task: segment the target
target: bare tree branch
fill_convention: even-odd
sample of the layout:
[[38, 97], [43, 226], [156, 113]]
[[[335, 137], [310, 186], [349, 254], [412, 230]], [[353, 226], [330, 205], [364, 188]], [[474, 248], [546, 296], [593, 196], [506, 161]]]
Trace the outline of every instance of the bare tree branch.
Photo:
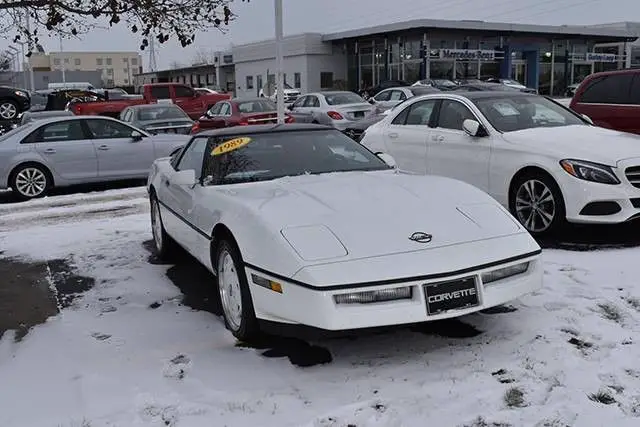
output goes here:
[[[213, 28], [226, 31], [225, 27], [237, 17], [228, 6], [235, 0], [0, 0], [0, 24], [0, 30], [5, 34], [11, 31], [15, 32], [14, 42], [28, 43], [30, 55], [43, 32], [68, 37], [76, 37], [97, 27], [99, 21], [108, 20], [109, 26], [124, 25], [134, 34], [139, 34], [141, 42], [140, 49], [144, 50], [149, 44], [150, 37], [155, 37], [159, 43], [164, 43], [175, 37], [183, 48], [193, 43], [197, 32]], [[30, 28], [26, 27], [27, 12], [30, 19]]]

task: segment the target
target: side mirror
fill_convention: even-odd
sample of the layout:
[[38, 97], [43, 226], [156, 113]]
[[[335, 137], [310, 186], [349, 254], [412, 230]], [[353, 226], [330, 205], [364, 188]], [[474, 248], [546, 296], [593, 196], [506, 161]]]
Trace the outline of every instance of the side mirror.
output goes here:
[[391, 113], [391, 109], [386, 109], [388, 110], [385, 110], [380, 113], [382, 116], [386, 116], [390, 114]]
[[181, 186], [194, 186], [197, 182], [195, 171], [196, 170], [190, 169], [186, 170], [182, 170], [177, 172], [171, 176], [170, 181], [171, 184]]
[[137, 131], [132, 131], [131, 136], [132, 140], [135, 142], [141, 141], [143, 138], [143, 134]]
[[465, 119], [463, 123], [463, 129], [469, 136], [474, 137], [484, 136], [483, 132], [483, 128], [481, 124], [478, 122], [474, 120], [469, 119]]
[[376, 102], [373, 98], [369, 98], [368, 101], [370, 104], [374, 105]]
[[295, 104], [291, 104], [286, 107], [287, 109], [287, 110], [291, 111], [295, 108], [294, 105]]
[[377, 156], [386, 163], [389, 167], [393, 168], [397, 168], [397, 164], [394, 158], [390, 155], [386, 153], [376, 153]]
[[594, 123], [592, 119], [587, 115], [585, 114], [581, 114], [582, 118], [588, 122], [589, 124], [594, 125]]

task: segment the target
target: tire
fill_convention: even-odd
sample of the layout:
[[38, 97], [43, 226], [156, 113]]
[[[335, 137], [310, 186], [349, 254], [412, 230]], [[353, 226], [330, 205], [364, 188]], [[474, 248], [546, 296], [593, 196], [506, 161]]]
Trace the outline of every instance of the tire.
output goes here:
[[558, 184], [550, 177], [543, 173], [530, 173], [519, 177], [514, 181], [509, 199], [510, 211], [533, 237], [553, 234], [563, 228], [566, 224], [566, 211], [562, 194]]
[[15, 195], [22, 200], [28, 200], [43, 197], [47, 194], [53, 185], [53, 181], [50, 173], [44, 166], [33, 163], [28, 163], [17, 167], [11, 174], [10, 185]]
[[0, 119], [5, 120], [12, 120], [16, 118], [20, 113], [20, 109], [17, 103], [10, 99], [4, 99], [0, 101]]
[[228, 240], [222, 240], [216, 249], [215, 256], [217, 276], [217, 285], [226, 328], [240, 341], [248, 342], [258, 337], [259, 333], [259, 326], [257, 321], [246, 275], [244, 270], [240, 252], [233, 243]]
[[156, 254], [161, 261], [171, 261], [175, 256], [177, 247], [177, 243], [169, 236], [164, 227], [159, 207], [159, 203], [156, 196], [152, 193], [150, 198], [151, 208], [151, 221], [153, 238]]

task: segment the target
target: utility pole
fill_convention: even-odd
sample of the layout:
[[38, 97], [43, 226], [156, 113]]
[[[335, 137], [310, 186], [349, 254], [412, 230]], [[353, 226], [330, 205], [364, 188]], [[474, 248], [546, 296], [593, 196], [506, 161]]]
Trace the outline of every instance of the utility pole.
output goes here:
[[284, 111], [284, 79], [282, 43], [283, 35], [283, 11], [282, 0], [274, 0], [275, 18], [275, 34], [276, 56], [276, 65], [277, 75], [276, 94], [277, 116], [277, 124], [284, 124], [284, 120], [285, 116]]
[[[29, 75], [30, 84], [30, 88], [31, 92], [36, 90], [35, 86], [35, 82], [33, 68], [31, 63], [26, 59], [25, 58], [25, 63], [29, 62], [28, 63]], [[30, 32], [30, 21], [29, 10], [26, 10], [26, 25], [27, 33], [28, 31], [31, 38], [32, 36]], [[32, 43], [29, 43], [29, 50], [32, 54], [33, 53], [35, 46], [34, 47]]]
[[66, 73], [63, 55], [62, 56], [63, 50], [63, 43], [62, 36], [63, 35], [59, 34], [59, 38], [61, 58], [60, 58], [62, 66], [62, 79], [63, 87], [67, 88], [66, 87]]

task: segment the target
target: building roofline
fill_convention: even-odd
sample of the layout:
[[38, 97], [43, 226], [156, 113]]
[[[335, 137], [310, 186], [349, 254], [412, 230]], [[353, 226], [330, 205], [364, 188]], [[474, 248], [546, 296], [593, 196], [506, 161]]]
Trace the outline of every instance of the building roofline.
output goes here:
[[451, 20], [418, 19], [394, 23], [324, 34], [322, 38], [323, 41], [335, 41], [395, 32], [400, 32], [412, 29], [433, 29], [479, 31], [489, 31], [503, 33], [519, 32], [523, 33], [557, 35], [572, 36], [603, 37], [623, 41], [635, 41], [639, 36], [627, 31], [585, 26], [570, 26], [566, 25], [560, 26], [503, 23], [497, 22], [488, 22], [476, 20]]
[[106, 54], [130, 54], [142, 56], [141, 52], [135, 51], [128, 51], [125, 50], [121, 51], [60, 51], [38, 52], [34, 52], [34, 54], [43, 54], [47, 55], [56, 54], [85, 54], [96, 55], [101, 54], [99, 55]]

